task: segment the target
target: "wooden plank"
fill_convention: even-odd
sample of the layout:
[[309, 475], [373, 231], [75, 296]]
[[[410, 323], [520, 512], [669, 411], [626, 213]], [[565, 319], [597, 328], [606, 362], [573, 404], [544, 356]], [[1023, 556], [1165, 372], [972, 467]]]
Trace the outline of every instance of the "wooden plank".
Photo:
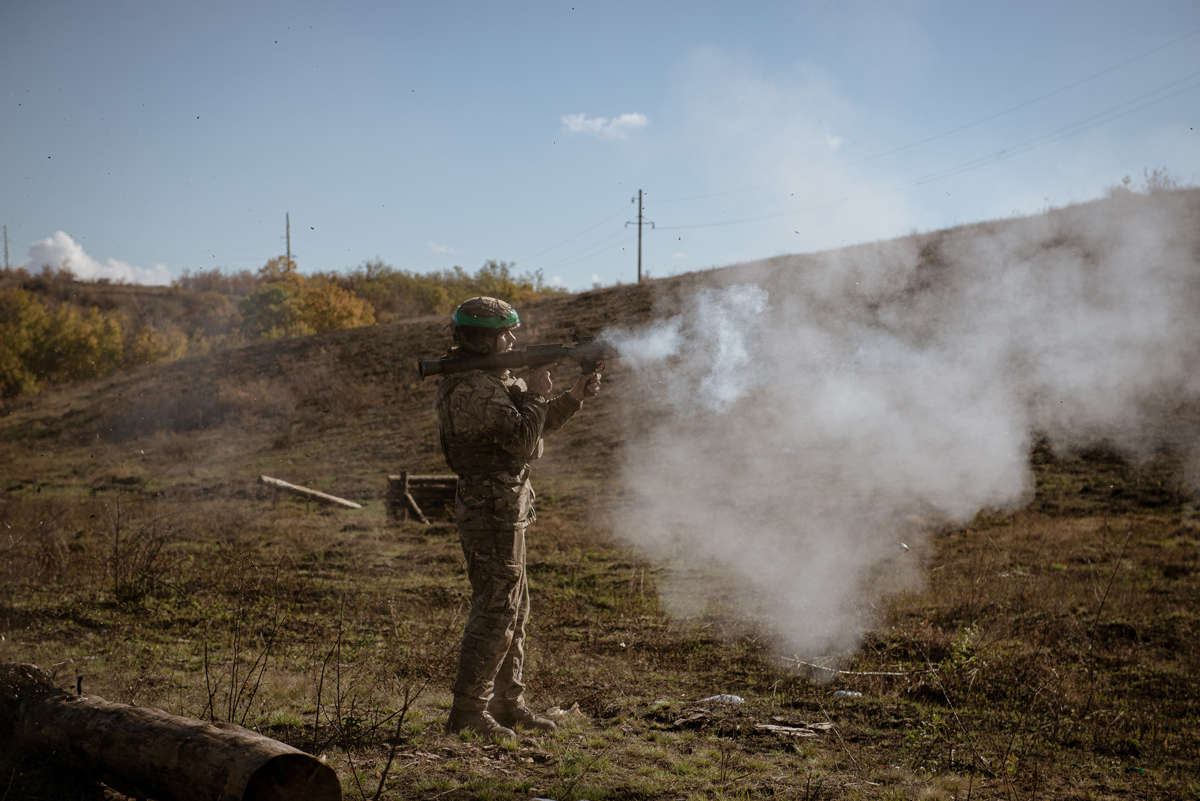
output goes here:
[[410, 509], [423, 524], [430, 525], [430, 520], [425, 516], [417, 502], [413, 497], [411, 493], [405, 493], [405, 498]]
[[323, 503], [351, 509], [361, 509], [362, 505], [336, 496], [307, 488], [295, 485], [277, 478], [261, 475], [259, 479], [259, 483], [271, 486], [283, 491]]

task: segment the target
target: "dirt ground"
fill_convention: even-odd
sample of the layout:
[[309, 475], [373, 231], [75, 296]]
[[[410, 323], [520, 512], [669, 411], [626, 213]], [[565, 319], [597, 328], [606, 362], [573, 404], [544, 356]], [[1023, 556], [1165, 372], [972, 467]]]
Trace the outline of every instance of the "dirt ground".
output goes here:
[[[318, 755], [338, 771], [347, 798], [401, 799], [966, 798], [1195, 798], [1200, 792], [1200, 654], [1200, 521], [1173, 451], [1136, 465], [1101, 450], [1061, 458], [1042, 445], [1031, 454], [1037, 494], [1022, 511], [979, 515], [969, 526], [932, 532], [923, 588], [891, 598], [854, 655], [822, 664], [797, 662], [733, 609], [707, 609], [683, 620], [665, 613], [656, 590], [664, 571], [613, 536], [602, 514], [631, 431], [619, 425], [621, 405], [637, 404], [617, 366], [600, 398], [556, 437], [538, 471], [539, 521], [528, 534], [533, 611], [527, 671], [532, 705], [560, 721], [556, 733], [491, 743], [443, 733], [454, 657], [468, 599], [457, 535], [445, 509], [428, 525], [387, 519], [384, 477], [395, 472], [443, 473], [431, 407], [434, 384], [416, 379], [415, 358], [440, 354], [447, 338], [441, 321], [423, 320], [254, 346], [107, 378], [11, 403], [0, 420], [0, 661], [36, 663], [54, 672], [58, 683], [117, 701], [246, 725]], [[554, 299], [523, 309], [523, 342], [556, 341], [665, 314], [700, 276]], [[0, 799], [97, 799], [116, 795], [33, 755], [5, 748], [0, 757]], [[255, 481], [264, 473], [362, 502], [361, 511], [338, 511], [275, 495]], [[698, 564], [693, 580], [712, 579]]]

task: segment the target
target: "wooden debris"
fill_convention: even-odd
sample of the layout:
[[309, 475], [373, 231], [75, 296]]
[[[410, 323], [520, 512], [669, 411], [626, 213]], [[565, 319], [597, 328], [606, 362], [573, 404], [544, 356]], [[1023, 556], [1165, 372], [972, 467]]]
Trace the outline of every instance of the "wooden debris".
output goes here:
[[212, 724], [151, 708], [112, 703], [97, 696], [72, 694], [54, 687], [49, 675], [32, 665], [0, 664], [0, 722], [11, 725], [17, 742], [36, 753], [80, 771], [131, 797], [174, 801], [341, 801], [341, 789], [336, 773], [318, 759], [288, 745], [232, 724]]
[[407, 519], [411, 515], [427, 525], [430, 521], [424, 510], [453, 503], [457, 486], [457, 475], [411, 475], [405, 470], [398, 475], [388, 475], [387, 505], [389, 517], [399, 520]]
[[300, 486], [295, 485], [285, 481], [264, 475], [260, 475], [259, 483], [274, 487], [279, 490], [322, 503], [339, 506], [351, 509], [362, 509], [360, 504], [332, 495]]

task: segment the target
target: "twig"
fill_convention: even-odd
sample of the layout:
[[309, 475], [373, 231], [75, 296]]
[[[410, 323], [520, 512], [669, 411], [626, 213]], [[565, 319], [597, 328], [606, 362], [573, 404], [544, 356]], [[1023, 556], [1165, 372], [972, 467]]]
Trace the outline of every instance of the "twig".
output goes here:
[[907, 672], [884, 672], [850, 671], [831, 668], [807, 662], [798, 658], [780, 657], [783, 661], [792, 662], [807, 666], [813, 668], [841, 675], [868, 676], [892, 676], [903, 677], [925, 672], [927, 671], [922, 670]]
[[995, 775], [987, 765], [987, 761], [979, 752], [970, 733], [968, 732], [959, 715], [949, 695], [931, 663], [927, 660], [929, 671], [937, 682], [945, 698], [954, 718], [967, 741], [972, 751], [982, 766], [982, 771], [991, 776]]
[[15, 778], [16, 768], [14, 767], [12, 772], [10, 775], [10, 779], [3, 798], [0, 798], [0, 801], [6, 801], [11, 790], [12, 784]]
[[388, 774], [400, 744], [402, 729], [407, 713], [411, 706], [431, 682], [433, 677], [431, 672], [426, 678], [424, 683], [416, 691], [412, 693], [412, 684], [406, 687], [404, 693], [404, 699], [388, 759], [382, 771], [381, 776], [373, 801], [378, 801], [388, 778]]
[[829, 723], [843, 749], [858, 771], [861, 773], [862, 768], [858, 761], [851, 753], [842, 737], [838, 728], [832, 721], [823, 704], [822, 704], [818, 698], [817, 703], [827, 723]]
[[212, 686], [210, 680], [209, 657], [209, 651], [207, 637], [204, 646], [204, 668], [206, 684], [207, 699], [207, 714], [209, 721], [215, 722], [215, 711], [213, 707], [216, 691]]
[[1118, 572], [1132, 535], [1132, 526], [1128, 531], [1123, 546], [1101, 599], [1089, 635], [1089, 653], [1091, 657], [1089, 668], [1089, 679], [1090, 687], [1088, 700], [1082, 717], [1086, 718], [1090, 713], [1095, 693], [1095, 666], [1097, 659], [1097, 655], [1095, 651], [1095, 635], [1102, 612], [1110, 590]]

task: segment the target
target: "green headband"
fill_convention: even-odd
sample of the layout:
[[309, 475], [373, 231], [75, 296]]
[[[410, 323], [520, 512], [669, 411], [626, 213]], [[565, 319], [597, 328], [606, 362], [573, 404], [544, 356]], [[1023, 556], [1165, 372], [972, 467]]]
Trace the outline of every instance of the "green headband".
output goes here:
[[460, 306], [453, 315], [453, 322], [458, 325], [489, 328], [509, 328], [519, 324], [519, 319], [515, 310], [502, 317], [493, 316], [485, 317], [474, 317], [462, 311]]

